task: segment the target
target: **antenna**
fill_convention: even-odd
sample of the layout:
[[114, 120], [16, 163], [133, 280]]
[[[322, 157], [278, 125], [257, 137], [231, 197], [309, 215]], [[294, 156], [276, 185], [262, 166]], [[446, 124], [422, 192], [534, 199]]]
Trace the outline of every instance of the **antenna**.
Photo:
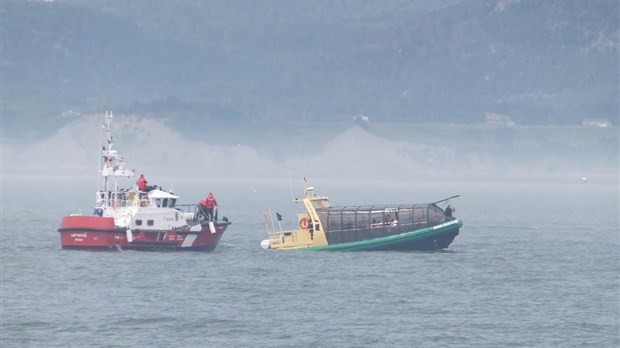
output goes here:
[[101, 187], [102, 183], [100, 180], [102, 169], [102, 155], [103, 149], [101, 141], [101, 136], [99, 135], [97, 136], [98, 140], [98, 144], [96, 156], [98, 163], [97, 185], [97, 187], [98, 191], [102, 189]]
[[291, 178], [290, 171], [288, 163], [287, 164], [287, 170], [289, 185], [291, 195], [291, 199], [294, 199], [294, 195], [292, 186], [292, 182]]
[[274, 222], [273, 221], [271, 208], [269, 207], [268, 206], [269, 218], [271, 220], [272, 230], [273, 231], [275, 232], [276, 231]]
[[294, 195], [292, 185], [292, 181], [289, 175], [289, 186], [291, 195], [291, 199], [294, 199]]
[[302, 176], [302, 181], [303, 191], [304, 197], [307, 196], [307, 189], [306, 187], [307, 181], [305, 177], [306, 176]]

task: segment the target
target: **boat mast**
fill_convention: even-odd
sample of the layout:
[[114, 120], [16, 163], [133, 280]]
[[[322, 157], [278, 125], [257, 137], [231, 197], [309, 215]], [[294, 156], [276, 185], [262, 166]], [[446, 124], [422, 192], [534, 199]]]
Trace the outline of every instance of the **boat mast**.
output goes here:
[[304, 197], [308, 196], [307, 195], [307, 181], [305, 177], [306, 176], [302, 176], [302, 184]]
[[[108, 177], [131, 177], [134, 175], [134, 171], [125, 167], [126, 165], [122, 158], [114, 148], [112, 130], [111, 124], [112, 124], [113, 115], [111, 111], [105, 111], [105, 122], [103, 126], [106, 137], [106, 144], [102, 149], [102, 155], [103, 165], [100, 174], [102, 177], [102, 191], [109, 191], [110, 187], [109, 188], [110, 183]], [[115, 192], [118, 188], [118, 184], [115, 178], [114, 187]]]
[[111, 159], [111, 155], [113, 144], [111, 130], [111, 124], [113, 116], [112, 111], [105, 111], [105, 118], [103, 127], [106, 135], [106, 144], [102, 149], [102, 156], [101, 160], [103, 160], [103, 168], [101, 172], [103, 181], [102, 186], [103, 191], [108, 191], [108, 175], [103, 174], [106, 168], [108, 160]]

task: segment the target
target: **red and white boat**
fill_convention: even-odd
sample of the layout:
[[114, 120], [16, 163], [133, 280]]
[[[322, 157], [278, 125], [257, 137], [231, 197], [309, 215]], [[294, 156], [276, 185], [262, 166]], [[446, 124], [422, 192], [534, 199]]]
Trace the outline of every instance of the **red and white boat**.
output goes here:
[[100, 187], [96, 195], [96, 203], [93, 215], [73, 214], [63, 217], [59, 230], [62, 249], [124, 250], [213, 250], [217, 245], [224, 232], [231, 223], [226, 217], [218, 220], [216, 211], [212, 219], [203, 214], [197, 205], [177, 205], [179, 197], [170, 192], [166, 192], [158, 188], [141, 191], [134, 185], [127, 189], [119, 188], [119, 178], [134, 178], [134, 170], [128, 169], [122, 158], [113, 147], [113, 139], [111, 130], [112, 114], [106, 111], [104, 129], [108, 143], [102, 149], [100, 177]]

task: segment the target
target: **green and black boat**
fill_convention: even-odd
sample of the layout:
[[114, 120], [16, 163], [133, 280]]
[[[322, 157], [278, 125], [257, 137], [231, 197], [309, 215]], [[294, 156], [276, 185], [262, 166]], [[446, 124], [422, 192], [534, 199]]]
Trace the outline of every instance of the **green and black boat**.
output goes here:
[[313, 187], [304, 187], [304, 198], [292, 200], [296, 203], [303, 203], [306, 209], [306, 213], [299, 213], [297, 217], [299, 229], [285, 231], [268, 231], [268, 239], [262, 241], [261, 246], [265, 249], [341, 250], [345, 251], [372, 250], [431, 250], [447, 248], [458, 234], [463, 222], [452, 215], [454, 209], [449, 205], [443, 210], [438, 204], [459, 196], [454, 196], [432, 203], [403, 204], [393, 205], [375, 205], [331, 207], [327, 197], [315, 195]]

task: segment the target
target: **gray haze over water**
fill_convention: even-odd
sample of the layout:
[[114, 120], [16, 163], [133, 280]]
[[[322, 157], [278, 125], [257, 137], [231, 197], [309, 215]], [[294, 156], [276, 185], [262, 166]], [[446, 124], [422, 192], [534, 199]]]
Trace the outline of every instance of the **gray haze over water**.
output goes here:
[[[378, 179], [496, 181], [578, 181], [582, 179], [618, 183], [619, 163], [619, 140], [617, 127], [604, 128], [582, 127], [524, 127], [393, 124], [370, 124], [367, 128], [355, 125], [303, 124], [293, 130], [276, 124], [265, 124], [248, 132], [243, 128], [214, 127], [205, 129], [202, 135], [187, 135], [174, 129], [164, 121], [146, 116], [116, 114], [114, 120], [114, 143], [131, 168], [150, 177], [167, 176], [189, 177], [286, 178], [294, 179], [304, 175], [329, 179]], [[30, 142], [5, 141], [3, 145], [2, 156], [3, 174], [54, 176], [58, 175], [81, 176], [96, 176], [99, 157], [98, 149], [106, 143], [101, 126], [103, 115], [96, 114], [81, 117], [63, 127], [50, 137]]]

